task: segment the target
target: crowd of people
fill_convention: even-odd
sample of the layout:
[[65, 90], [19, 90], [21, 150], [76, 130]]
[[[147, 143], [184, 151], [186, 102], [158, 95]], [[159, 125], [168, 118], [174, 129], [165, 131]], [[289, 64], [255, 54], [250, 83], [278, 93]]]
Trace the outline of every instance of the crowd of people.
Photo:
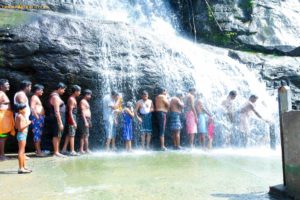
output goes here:
[[[143, 149], [150, 149], [151, 139], [153, 131], [153, 115], [156, 115], [161, 150], [167, 150], [165, 143], [165, 133], [167, 128], [171, 131], [173, 139], [173, 147], [176, 151], [182, 149], [181, 144], [180, 135], [184, 126], [188, 136], [189, 146], [193, 149], [195, 142], [195, 136], [198, 134], [200, 145], [205, 148], [212, 148], [212, 144], [214, 133], [214, 116], [203, 104], [202, 99], [202, 95], [197, 94], [195, 88], [190, 88], [187, 94], [180, 92], [169, 98], [166, 89], [160, 88], [158, 93], [155, 98], [154, 102], [150, 99], [147, 91], [141, 92], [141, 99], [137, 101], [135, 105], [130, 101], [124, 103], [123, 99], [119, 93], [114, 91], [104, 96], [102, 103], [104, 128], [106, 140], [105, 145], [105, 150], [110, 151], [116, 149], [116, 142], [117, 128], [121, 127], [122, 138], [125, 144], [125, 149], [132, 152], [132, 143], [134, 132], [134, 124], [138, 123], [139, 131], [141, 140], [140, 144]], [[9, 91], [10, 87], [8, 80], [0, 78], [0, 159], [5, 160], [6, 158], [4, 153], [5, 143], [9, 134], [16, 136], [19, 147], [18, 155], [19, 165], [18, 173], [29, 173], [32, 171], [25, 166], [26, 159], [25, 150], [28, 129], [32, 131], [37, 156], [41, 157], [45, 156], [41, 149], [41, 137], [43, 133], [45, 125], [45, 110], [40, 98], [43, 94], [44, 86], [39, 84], [34, 85], [29, 81], [22, 81], [20, 85], [20, 89], [14, 96], [14, 101], [12, 105], [6, 93]], [[90, 153], [89, 146], [89, 133], [92, 126], [92, 115], [89, 102], [92, 96], [92, 91], [88, 89], [83, 90], [82, 98], [78, 99], [81, 94], [81, 87], [77, 85], [71, 86], [71, 94], [65, 104], [61, 97], [66, 92], [66, 85], [63, 83], [58, 83], [48, 98], [47, 129], [52, 135], [53, 155], [58, 157], [75, 156], [86, 153]], [[246, 103], [240, 110], [240, 127], [246, 146], [249, 133], [249, 116], [252, 111], [260, 118], [262, 118], [255, 108], [255, 103], [258, 97], [252, 94]], [[233, 102], [237, 95], [236, 91], [231, 91], [226, 99], [221, 103], [225, 110], [228, 121], [233, 121]], [[78, 153], [75, 150], [75, 135], [80, 133], [80, 145]], [[62, 150], [60, 150], [61, 139], [65, 129], [67, 130]], [[184, 114], [184, 121], [181, 119]]]

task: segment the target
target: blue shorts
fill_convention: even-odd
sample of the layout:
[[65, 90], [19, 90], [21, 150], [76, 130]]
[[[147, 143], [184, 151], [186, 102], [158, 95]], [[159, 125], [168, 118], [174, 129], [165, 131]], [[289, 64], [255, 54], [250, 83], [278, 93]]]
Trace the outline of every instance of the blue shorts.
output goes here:
[[205, 114], [204, 113], [200, 113], [198, 116], [198, 123], [197, 125], [198, 129], [198, 133], [203, 133], [201, 134], [207, 135], [207, 119]]
[[152, 133], [152, 113], [147, 113], [149, 114], [141, 114], [142, 121], [141, 126], [140, 132], [143, 134], [145, 133], [150, 134]]
[[38, 120], [35, 116], [31, 115], [30, 118], [31, 121], [32, 119], [32, 131], [34, 136], [33, 138], [34, 142], [38, 142], [41, 141], [41, 138], [44, 127], [44, 124], [45, 116], [39, 115], [39, 119]]
[[25, 140], [26, 142], [27, 137], [27, 133], [18, 132], [17, 135], [17, 140], [20, 141], [24, 141]]
[[180, 118], [180, 113], [174, 112], [170, 112], [169, 116], [169, 120], [170, 130], [173, 131], [177, 131], [182, 129], [182, 124]]
[[114, 124], [114, 121], [112, 120], [104, 120], [104, 125], [106, 137], [107, 139], [111, 139], [116, 137], [116, 128]]

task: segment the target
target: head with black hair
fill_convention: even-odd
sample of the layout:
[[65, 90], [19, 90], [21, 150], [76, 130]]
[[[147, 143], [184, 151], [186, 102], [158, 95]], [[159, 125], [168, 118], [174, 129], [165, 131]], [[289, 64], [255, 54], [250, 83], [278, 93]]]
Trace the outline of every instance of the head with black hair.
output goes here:
[[258, 100], [258, 96], [257, 96], [253, 94], [252, 94], [249, 99], [252, 103], [254, 103]]
[[167, 92], [166, 88], [162, 87], [160, 88], [159, 89], [159, 94], [162, 95], [166, 95], [167, 93]]
[[92, 91], [89, 89], [85, 89], [83, 92], [83, 98], [87, 99], [85, 100], [90, 100], [92, 96]]
[[27, 105], [23, 103], [18, 103], [14, 105], [15, 112], [19, 113], [24, 115], [26, 112], [26, 107]]
[[229, 97], [233, 100], [236, 98], [237, 94], [238, 93], [234, 90], [233, 90], [229, 92], [228, 97]]
[[77, 85], [72, 85], [71, 90], [72, 95], [74, 95], [78, 97], [79, 95], [80, 97], [81, 91], [81, 87]]
[[0, 91], [7, 92], [5, 91], [9, 91], [10, 87], [9, 82], [7, 79], [0, 79]]
[[142, 99], [146, 101], [149, 97], [149, 95], [147, 91], [145, 89], [143, 92], [142, 90], [141, 96], [142, 94]]
[[59, 95], [63, 95], [64, 94], [67, 87], [64, 83], [60, 82], [56, 85], [55, 89]]
[[196, 89], [193, 87], [189, 89], [189, 93], [194, 94], [196, 93]]
[[44, 86], [40, 84], [35, 84], [33, 87], [32, 91], [33, 93], [34, 94], [38, 96], [42, 96], [43, 94]]
[[111, 97], [116, 100], [118, 99], [119, 95], [119, 93], [113, 90], [112, 92], [111, 90]]
[[20, 84], [20, 90], [24, 91], [26, 93], [30, 93], [31, 91], [32, 83], [31, 82], [27, 80], [23, 80]]
[[176, 97], [178, 97], [180, 99], [184, 98], [183, 97], [183, 92], [179, 91], [176, 92]]

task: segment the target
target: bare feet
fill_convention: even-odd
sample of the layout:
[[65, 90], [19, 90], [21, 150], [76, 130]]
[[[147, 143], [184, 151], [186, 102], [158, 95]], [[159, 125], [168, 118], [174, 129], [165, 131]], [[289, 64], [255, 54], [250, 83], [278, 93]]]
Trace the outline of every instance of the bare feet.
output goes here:
[[60, 153], [56, 153], [52, 155], [55, 157], [66, 158], [66, 156]]
[[23, 168], [22, 168], [18, 170], [18, 174], [27, 174], [32, 172], [33, 171]]
[[5, 156], [0, 156], [0, 161], [10, 160], [9, 159], [9, 158]]

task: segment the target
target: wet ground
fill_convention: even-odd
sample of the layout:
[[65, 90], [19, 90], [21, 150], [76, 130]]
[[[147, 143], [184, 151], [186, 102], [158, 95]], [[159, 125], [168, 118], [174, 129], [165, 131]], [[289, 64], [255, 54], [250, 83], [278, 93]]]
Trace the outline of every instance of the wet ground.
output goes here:
[[271, 199], [267, 194], [270, 186], [282, 183], [281, 160], [280, 153], [261, 148], [257, 149], [241, 150], [223, 149], [206, 152], [199, 150], [186, 151], [150, 152], [136, 151], [132, 153], [108, 153], [98, 152], [91, 155], [86, 155], [78, 157], [58, 158], [51, 157], [45, 158], [33, 158], [28, 161], [28, 166], [34, 170], [32, 174], [22, 175], [17, 175], [17, 159], [0, 162], [0, 199], [11, 200], [53, 199], [57, 200], [96, 199], [153, 199], [157, 200], [161, 199], [168, 200], [180, 199], [189, 200], [199, 199], [204, 200], [266, 200]]

